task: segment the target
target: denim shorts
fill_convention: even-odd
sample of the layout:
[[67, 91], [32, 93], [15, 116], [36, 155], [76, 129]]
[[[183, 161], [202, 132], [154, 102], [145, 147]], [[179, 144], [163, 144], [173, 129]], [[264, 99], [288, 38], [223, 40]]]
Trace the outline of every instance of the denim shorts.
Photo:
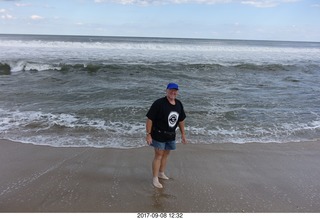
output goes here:
[[152, 140], [151, 147], [152, 145], [155, 149], [164, 150], [175, 150], [176, 148], [176, 141], [174, 140], [175, 141], [161, 142], [157, 141], [153, 139]]

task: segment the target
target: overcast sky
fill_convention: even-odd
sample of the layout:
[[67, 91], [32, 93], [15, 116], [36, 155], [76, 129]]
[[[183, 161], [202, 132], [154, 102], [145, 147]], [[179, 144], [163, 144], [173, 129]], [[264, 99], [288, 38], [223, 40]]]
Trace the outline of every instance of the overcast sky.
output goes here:
[[0, 33], [21, 34], [87, 35], [112, 36], [170, 37], [189, 38], [234, 39], [275, 40], [304, 41], [315, 41], [320, 42], [320, 0], [314, 0], [0, 0]]

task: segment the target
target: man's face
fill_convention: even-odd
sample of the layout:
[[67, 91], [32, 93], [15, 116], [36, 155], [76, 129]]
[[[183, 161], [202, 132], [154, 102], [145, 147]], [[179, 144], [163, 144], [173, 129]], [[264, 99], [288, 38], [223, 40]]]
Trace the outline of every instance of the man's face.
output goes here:
[[174, 89], [167, 89], [167, 97], [172, 100], [176, 98], [178, 94], [178, 90]]

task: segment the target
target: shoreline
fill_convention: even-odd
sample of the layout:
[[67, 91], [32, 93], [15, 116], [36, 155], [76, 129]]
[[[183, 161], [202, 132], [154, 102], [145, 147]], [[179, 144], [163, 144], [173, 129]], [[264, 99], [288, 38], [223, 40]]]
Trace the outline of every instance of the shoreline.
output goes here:
[[0, 212], [110, 212], [114, 213], [137, 212], [177, 212], [196, 213], [239, 212], [252, 213], [279, 212], [283, 213], [310, 212], [320, 212], [320, 154], [319, 141], [313, 142], [285, 143], [259, 143], [237, 144], [229, 143], [204, 145], [200, 144], [178, 144], [177, 150], [172, 152], [169, 159], [166, 172], [170, 179], [166, 181], [162, 180], [164, 189], [157, 189], [152, 186], [151, 164], [153, 157], [153, 149], [147, 146], [139, 148], [129, 149], [97, 148], [78, 148], [74, 147], [62, 148], [19, 143], [0, 139]]

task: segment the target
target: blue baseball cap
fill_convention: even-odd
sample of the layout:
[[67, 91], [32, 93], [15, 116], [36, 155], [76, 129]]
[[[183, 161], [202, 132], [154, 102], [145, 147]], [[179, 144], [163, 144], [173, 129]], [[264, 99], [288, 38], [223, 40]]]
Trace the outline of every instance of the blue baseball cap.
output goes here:
[[179, 90], [178, 84], [174, 83], [170, 83], [167, 85], [167, 89], [174, 89]]

